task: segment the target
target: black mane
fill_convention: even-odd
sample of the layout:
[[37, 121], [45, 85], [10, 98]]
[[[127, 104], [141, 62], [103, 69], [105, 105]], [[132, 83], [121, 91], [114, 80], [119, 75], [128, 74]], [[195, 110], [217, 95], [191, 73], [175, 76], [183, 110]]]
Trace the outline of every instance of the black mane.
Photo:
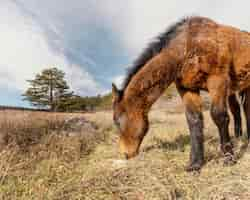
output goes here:
[[126, 77], [123, 82], [121, 92], [123, 93], [134, 75], [152, 58], [157, 54], [161, 52], [161, 50], [167, 46], [171, 39], [172, 39], [176, 36], [177, 32], [177, 28], [185, 23], [186, 23], [189, 18], [183, 18], [183, 19], [172, 25], [173, 26], [168, 27], [166, 31], [162, 33], [157, 37], [155, 39], [153, 42], [149, 43], [148, 47], [144, 50], [142, 54], [138, 57], [130, 68], [128, 68]]

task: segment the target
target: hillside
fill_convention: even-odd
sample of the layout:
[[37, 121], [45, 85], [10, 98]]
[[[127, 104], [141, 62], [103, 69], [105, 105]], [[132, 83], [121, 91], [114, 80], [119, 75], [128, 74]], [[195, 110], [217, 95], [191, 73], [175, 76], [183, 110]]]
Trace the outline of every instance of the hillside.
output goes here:
[[[0, 199], [59, 199], [114, 200], [122, 199], [135, 200], [194, 199], [245, 200], [250, 199], [250, 150], [245, 139], [233, 140], [238, 161], [236, 165], [228, 167], [224, 166], [219, 150], [218, 134], [215, 126], [211, 121], [208, 110], [205, 114], [205, 149], [206, 163], [200, 174], [196, 173], [188, 173], [184, 170], [189, 158], [190, 145], [188, 131], [180, 99], [176, 96], [170, 100], [160, 99], [150, 113], [150, 130], [143, 143], [140, 154], [135, 158], [128, 161], [122, 159], [117, 151], [117, 142], [118, 136], [112, 122], [112, 111], [101, 111], [94, 113], [79, 114], [45, 113], [33, 113], [17, 111], [1, 111], [0, 116], [0, 124], [1, 132], [8, 135], [2, 140], [2, 150], [0, 154]], [[7, 139], [9, 144], [6, 146]]]

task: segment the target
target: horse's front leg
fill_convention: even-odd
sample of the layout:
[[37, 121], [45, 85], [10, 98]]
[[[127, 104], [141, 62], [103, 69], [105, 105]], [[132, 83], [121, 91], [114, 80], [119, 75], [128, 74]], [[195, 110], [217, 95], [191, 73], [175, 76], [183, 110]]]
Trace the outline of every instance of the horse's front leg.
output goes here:
[[227, 101], [228, 95], [229, 79], [215, 76], [208, 79], [208, 87], [209, 93], [211, 97], [211, 116], [217, 127], [219, 132], [220, 138], [221, 149], [225, 157], [225, 164], [231, 164], [235, 163], [235, 161], [233, 155], [233, 146], [230, 139], [229, 132], [229, 116], [227, 110]]
[[228, 101], [229, 103], [229, 107], [234, 119], [234, 129], [235, 137], [237, 137], [237, 138], [241, 136], [242, 136], [242, 127], [241, 116], [240, 105], [237, 99], [235, 94], [234, 94], [230, 96], [229, 97]]
[[245, 89], [242, 93], [242, 95], [243, 95], [245, 96], [241, 98], [245, 98], [244, 101], [243, 105], [244, 109], [244, 112], [247, 124], [247, 133], [248, 141], [250, 141], [250, 88]]
[[179, 92], [185, 105], [185, 110], [186, 117], [188, 124], [190, 133], [191, 145], [190, 162], [186, 169], [187, 171], [191, 171], [200, 170], [202, 166], [204, 163], [204, 152], [203, 139], [204, 141], [203, 134], [203, 124], [202, 105], [202, 101], [198, 91], [196, 92], [183, 89], [177, 86]]

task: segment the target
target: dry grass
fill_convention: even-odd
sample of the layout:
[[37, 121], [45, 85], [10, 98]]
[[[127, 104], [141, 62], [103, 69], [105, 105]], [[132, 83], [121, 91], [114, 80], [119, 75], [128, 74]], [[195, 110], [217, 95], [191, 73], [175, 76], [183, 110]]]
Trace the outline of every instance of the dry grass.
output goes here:
[[[79, 114], [42, 113], [17, 111], [2, 111], [0, 114], [0, 130], [1, 140], [0, 163], [0, 199], [56, 199], [57, 190], [75, 175], [74, 167], [78, 166], [79, 160], [84, 160], [94, 149], [96, 145], [105, 140], [105, 135], [102, 133], [103, 129], [88, 121], [86, 122], [86, 118]], [[73, 118], [81, 122], [84, 118], [84, 129], [79, 129], [75, 130], [69, 126]]]
[[[14, 124], [16, 131], [21, 129], [25, 115], [32, 127], [45, 127], [34, 123], [37, 119], [53, 121], [54, 127], [45, 123], [47, 128], [45, 132], [39, 132], [40, 136], [36, 138], [34, 142], [24, 142], [25, 146], [11, 143], [3, 148], [0, 154], [0, 199], [52, 199], [121, 200], [126, 199], [130, 200], [199, 199], [223, 200], [250, 199], [250, 149], [247, 145], [245, 139], [233, 140], [238, 161], [236, 165], [228, 167], [223, 165], [223, 160], [219, 152], [218, 133], [207, 112], [205, 114], [205, 132], [206, 164], [200, 174], [186, 173], [184, 169], [189, 157], [190, 145], [187, 126], [183, 113], [172, 113], [173, 105], [171, 105], [171, 112], [168, 112], [168, 107], [156, 106], [150, 115], [151, 128], [142, 145], [141, 152], [136, 158], [128, 161], [123, 160], [117, 152], [117, 136], [112, 125], [112, 117], [111, 112], [100, 112], [92, 114], [74, 114], [70, 116], [66, 114], [21, 113], [13, 115], [8, 112], [0, 114], [1, 121], [6, 120], [6, 115], [16, 118], [10, 122]], [[89, 134], [88, 130], [82, 130], [82, 134], [73, 137], [63, 131], [62, 125], [66, 118], [83, 117], [95, 123], [98, 128], [94, 134]], [[21, 123], [17, 129], [17, 122]], [[34, 129], [24, 129], [32, 130], [34, 135]]]

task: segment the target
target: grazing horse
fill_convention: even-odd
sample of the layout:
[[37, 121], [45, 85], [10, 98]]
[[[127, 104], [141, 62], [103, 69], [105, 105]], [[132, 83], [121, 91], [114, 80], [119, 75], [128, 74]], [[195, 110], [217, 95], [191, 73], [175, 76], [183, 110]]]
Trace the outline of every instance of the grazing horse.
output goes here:
[[153, 42], [149, 45], [134, 63], [124, 82], [123, 86], [120, 90], [113, 84], [112, 88], [113, 116], [114, 122], [118, 126], [120, 134], [119, 143], [120, 150], [128, 159], [138, 154], [140, 145], [149, 127], [148, 118], [148, 113], [152, 105], [160, 96], [169, 85], [174, 82], [182, 99], [185, 106], [185, 112], [190, 132], [191, 144], [190, 162], [186, 169], [187, 171], [200, 170], [204, 162], [204, 148], [202, 102], [200, 95], [201, 89], [209, 92], [211, 99], [211, 116], [217, 127], [219, 132], [221, 148], [225, 158], [225, 164], [230, 164], [234, 159], [233, 148], [229, 134], [229, 118], [227, 110], [227, 101], [237, 92], [242, 91], [250, 86], [250, 34], [241, 31], [232, 27], [219, 24], [212, 20], [204, 17], [197, 17], [195, 16], [183, 19], [171, 26]]

